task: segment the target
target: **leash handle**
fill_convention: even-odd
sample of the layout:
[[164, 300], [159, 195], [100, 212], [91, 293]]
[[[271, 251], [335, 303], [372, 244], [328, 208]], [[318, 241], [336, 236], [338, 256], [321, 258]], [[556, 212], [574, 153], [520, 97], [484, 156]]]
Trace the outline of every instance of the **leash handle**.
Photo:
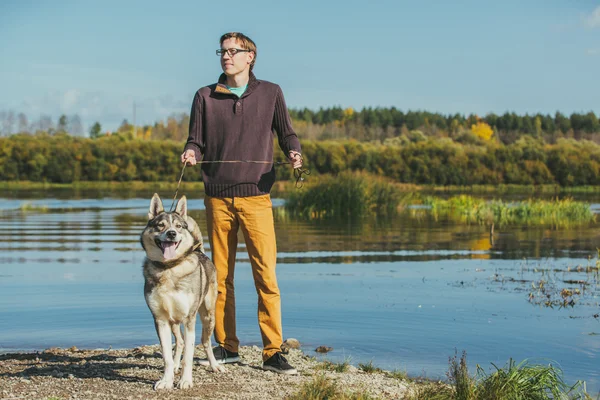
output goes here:
[[309, 169], [305, 169], [305, 168], [300, 167], [295, 169], [294, 168], [293, 174], [294, 172], [294, 176], [296, 179], [295, 186], [298, 190], [304, 186], [304, 179], [301, 175], [306, 175], [307, 176], [311, 174], [311, 171]]

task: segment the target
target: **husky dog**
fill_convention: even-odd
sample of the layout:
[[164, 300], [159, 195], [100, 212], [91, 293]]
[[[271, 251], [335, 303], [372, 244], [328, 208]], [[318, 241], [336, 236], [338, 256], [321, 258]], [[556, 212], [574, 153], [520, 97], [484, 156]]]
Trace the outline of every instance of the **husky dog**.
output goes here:
[[[184, 389], [193, 387], [192, 372], [195, 343], [195, 332], [196, 314], [200, 313], [202, 325], [202, 334], [201, 341], [211, 368], [215, 372], [224, 372], [225, 368], [217, 363], [211, 347], [211, 338], [215, 323], [215, 304], [217, 296], [216, 270], [214, 265], [202, 250], [202, 237], [195, 221], [187, 215], [187, 201], [185, 195], [179, 200], [174, 212], [165, 212], [160, 197], [154, 193], [150, 206], [147, 225], [141, 235], [140, 241], [146, 253], [146, 257], [143, 267], [145, 300], [153, 316], [165, 365], [162, 379], [155, 383], [154, 389], [173, 389], [174, 373], [179, 371], [181, 357], [183, 351], [182, 376], [178, 383], [178, 388]], [[176, 338], [175, 354], [173, 358], [171, 332]], [[184, 326], [184, 335], [182, 338], [180, 323]]]

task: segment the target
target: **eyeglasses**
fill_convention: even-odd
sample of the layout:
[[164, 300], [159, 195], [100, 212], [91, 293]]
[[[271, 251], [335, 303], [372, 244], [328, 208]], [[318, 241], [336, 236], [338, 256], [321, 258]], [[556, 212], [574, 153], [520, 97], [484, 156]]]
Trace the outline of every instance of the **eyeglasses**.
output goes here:
[[226, 53], [231, 57], [235, 56], [238, 53], [246, 52], [250, 52], [253, 50], [249, 50], [234, 48], [231, 48], [227, 49], [220, 49], [216, 50], [216, 55], [221, 57]]

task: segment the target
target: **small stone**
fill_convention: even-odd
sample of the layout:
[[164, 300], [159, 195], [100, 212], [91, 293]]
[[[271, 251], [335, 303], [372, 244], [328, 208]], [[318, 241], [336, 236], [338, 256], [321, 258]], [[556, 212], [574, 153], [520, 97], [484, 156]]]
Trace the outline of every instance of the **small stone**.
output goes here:
[[72, 374], [69, 374], [68, 377], [68, 379], [73, 379], [76, 377]]
[[285, 340], [283, 344], [287, 347], [291, 349], [298, 349], [301, 347], [301, 343], [296, 339], [294, 338], [287, 338], [289, 339]]
[[327, 353], [333, 350], [333, 348], [332, 347], [324, 346], [320, 346], [315, 349], [315, 352], [322, 353]]
[[72, 352], [77, 352], [78, 350], [79, 349], [75, 346], [73, 346], [68, 349], [68, 350]]

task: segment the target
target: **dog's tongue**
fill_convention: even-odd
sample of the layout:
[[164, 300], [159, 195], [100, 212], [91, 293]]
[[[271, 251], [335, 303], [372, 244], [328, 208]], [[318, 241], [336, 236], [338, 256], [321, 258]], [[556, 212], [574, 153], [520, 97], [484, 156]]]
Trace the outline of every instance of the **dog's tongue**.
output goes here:
[[173, 242], [164, 242], [162, 243], [163, 249], [163, 257], [167, 260], [175, 258], [176, 254], [176, 251], [177, 243]]

